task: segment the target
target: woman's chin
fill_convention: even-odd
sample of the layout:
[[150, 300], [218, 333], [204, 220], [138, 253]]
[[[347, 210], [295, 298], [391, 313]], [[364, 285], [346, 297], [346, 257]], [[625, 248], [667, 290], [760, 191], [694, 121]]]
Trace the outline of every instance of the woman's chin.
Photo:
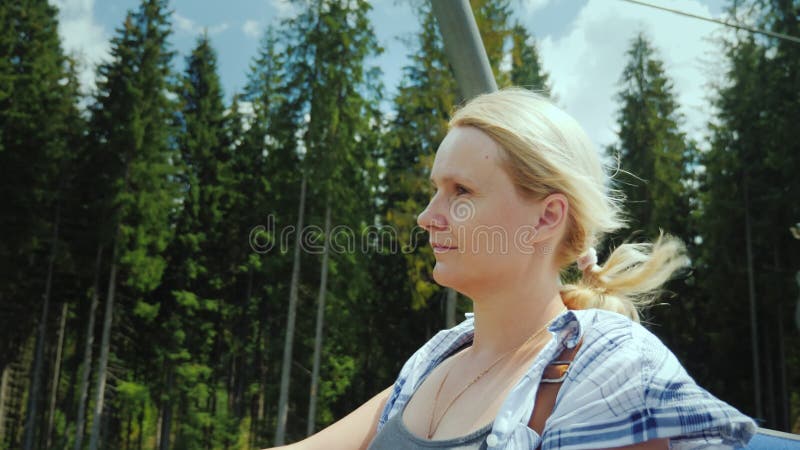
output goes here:
[[436, 263], [432, 272], [432, 276], [435, 282], [441, 286], [446, 287], [453, 288], [458, 290], [458, 277], [445, 267], [440, 267], [440, 263]]

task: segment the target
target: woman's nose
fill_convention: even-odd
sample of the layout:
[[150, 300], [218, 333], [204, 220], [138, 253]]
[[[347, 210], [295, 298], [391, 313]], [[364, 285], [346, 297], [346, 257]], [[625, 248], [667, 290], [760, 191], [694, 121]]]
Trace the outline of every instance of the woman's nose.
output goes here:
[[445, 229], [447, 226], [447, 221], [444, 215], [436, 211], [434, 207], [434, 201], [432, 200], [417, 218], [417, 224], [422, 228], [428, 231]]

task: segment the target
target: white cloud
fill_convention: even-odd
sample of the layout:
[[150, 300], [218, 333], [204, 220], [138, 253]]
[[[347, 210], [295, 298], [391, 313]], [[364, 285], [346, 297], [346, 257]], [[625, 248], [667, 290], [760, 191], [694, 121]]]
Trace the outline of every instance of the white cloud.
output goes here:
[[295, 6], [291, 0], [269, 0], [270, 4], [276, 12], [278, 17], [282, 18], [295, 14]]
[[197, 30], [197, 26], [194, 21], [190, 19], [183, 16], [176, 11], [172, 17], [176, 26], [178, 30], [183, 31], [190, 33], [195, 33]]
[[246, 20], [243, 25], [242, 28], [243, 33], [248, 36], [254, 38], [258, 38], [261, 30], [261, 26], [258, 21], [252, 20]]
[[528, 13], [534, 12], [543, 8], [547, 6], [553, 0], [522, 0], [521, 4], [525, 12]]
[[221, 33], [225, 31], [229, 28], [229, 24], [226, 22], [219, 24], [208, 27], [208, 31], [209, 35], [216, 35]]
[[80, 64], [79, 80], [83, 89], [89, 92], [95, 88], [95, 66], [109, 56], [109, 37], [104, 27], [95, 21], [93, 12], [94, 0], [53, 0], [59, 11], [59, 32], [66, 52], [75, 56]]
[[[627, 60], [627, 52], [636, 33], [643, 30], [657, 51], [657, 57], [664, 62], [666, 74], [674, 83], [674, 90], [685, 118], [683, 129], [693, 137], [702, 139], [711, 110], [707, 100], [708, 82], [716, 76], [711, 69], [719, 70], [721, 64], [716, 46], [709, 40], [713, 32], [720, 29], [719, 25], [625, 2], [610, 2], [603, 0], [590, 0], [579, 13], [564, 35], [557, 38], [547, 36], [539, 42], [543, 67], [550, 73], [554, 92], [558, 98], [560, 105], [576, 117], [599, 148], [616, 141], [616, 113], [619, 106], [615, 98], [619, 88], [618, 83]], [[676, 1], [669, 3], [669, 7], [708, 17], [712, 16], [708, 7], [695, 0]]]
[[511, 52], [506, 52], [503, 56], [502, 60], [500, 61], [499, 68], [502, 71], [508, 72], [512, 69], [513, 61], [513, 60]]
[[210, 36], [217, 35], [225, 31], [229, 28], [229, 24], [225, 22], [214, 25], [202, 25], [187, 17], [183, 16], [176, 11], [172, 17], [175, 25], [179, 32], [184, 32], [189, 34], [196, 35], [203, 33], [204, 29], [205, 28]]

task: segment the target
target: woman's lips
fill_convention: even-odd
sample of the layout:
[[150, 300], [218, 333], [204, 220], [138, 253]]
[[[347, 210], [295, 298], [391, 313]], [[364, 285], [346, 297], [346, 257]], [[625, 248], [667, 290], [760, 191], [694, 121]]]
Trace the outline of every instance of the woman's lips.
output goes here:
[[432, 244], [433, 251], [436, 253], [444, 253], [451, 250], [456, 249], [456, 247], [443, 246], [441, 245], [436, 244]]

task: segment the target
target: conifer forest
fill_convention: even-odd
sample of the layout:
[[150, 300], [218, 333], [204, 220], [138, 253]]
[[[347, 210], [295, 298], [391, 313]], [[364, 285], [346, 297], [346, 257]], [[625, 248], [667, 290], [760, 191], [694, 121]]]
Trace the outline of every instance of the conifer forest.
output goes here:
[[[431, 197], [430, 167], [453, 108], [462, 102], [429, 2], [411, 1], [420, 29], [407, 43], [408, 62], [390, 97], [375, 57], [382, 52], [368, 14], [374, 5], [365, 0], [305, 0], [291, 14], [265, 28], [242, 91], [223, 93], [214, 41], [204, 32], [189, 54], [178, 54], [170, 45], [174, 24], [168, 0], [144, 0], [120, 19], [110, 44], [110, 58], [95, 67], [97, 84], [90, 92], [80, 88], [76, 57], [65, 51], [58, 32], [58, 10], [49, 0], [0, 1], [0, 450], [256, 449], [297, 441], [338, 420], [393, 383], [405, 360], [437, 331], [461, 321], [472, 305], [468, 299], [435, 283], [431, 276], [434, 256], [415, 220]], [[714, 106], [706, 124], [708, 142], [697, 142], [688, 132], [669, 70], [646, 32], [630, 36], [616, 93], [617, 142], [597, 151], [620, 161], [619, 187], [627, 195], [632, 224], [597, 247], [600, 262], [612, 247], [628, 240], [654, 241], [661, 229], [684, 240], [693, 268], [667, 284], [664, 297], [646, 313], [643, 323], [666, 343], [700, 385], [770, 429], [800, 433], [800, 42], [739, 30], [714, 43], [724, 62], [719, 83], [708, 90]], [[470, 1], [498, 86], [521, 86], [548, 93], [560, 82], [543, 69], [535, 35], [512, 14], [509, 0]], [[800, 37], [800, 2], [793, 0], [730, 1], [727, 9], [749, 4], [749, 24], [774, 33]]]

